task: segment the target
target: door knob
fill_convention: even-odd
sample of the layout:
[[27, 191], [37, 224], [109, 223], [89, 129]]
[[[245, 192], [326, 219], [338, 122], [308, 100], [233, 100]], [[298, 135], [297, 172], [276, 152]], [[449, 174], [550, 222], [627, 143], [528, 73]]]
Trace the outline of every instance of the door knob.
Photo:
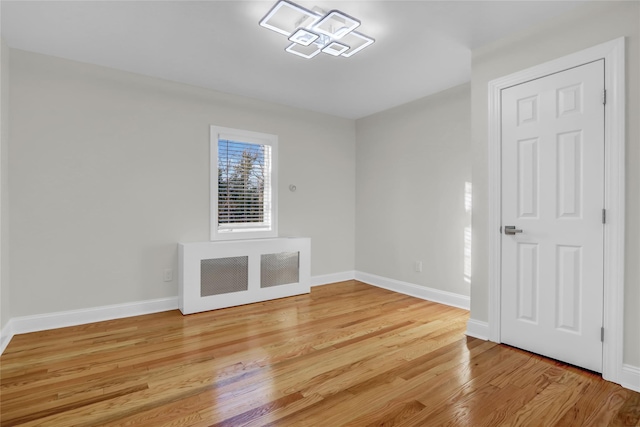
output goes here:
[[506, 235], [514, 235], [516, 234], [521, 233], [524, 231], [521, 229], [516, 229], [516, 227], [514, 226], [505, 226], [505, 227], [504, 231]]

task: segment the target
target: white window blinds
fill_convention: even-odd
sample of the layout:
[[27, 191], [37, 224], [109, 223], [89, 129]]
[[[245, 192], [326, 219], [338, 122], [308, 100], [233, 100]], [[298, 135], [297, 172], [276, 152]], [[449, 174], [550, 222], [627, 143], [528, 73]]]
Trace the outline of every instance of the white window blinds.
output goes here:
[[[275, 235], [274, 187], [273, 183], [274, 173], [273, 166], [275, 145], [273, 140], [257, 137], [266, 135], [238, 131], [239, 133], [224, 133], [218, 132], [215, 136], [215, 149], [217, 169], [217, 185], [212, 182], [217, 188], [214, 200], [212, 193], [212, 201], [215, 205], [216, 216], [212, 220], [212, 226], [216, 229], [211, 238], [235, 238], [264, 237]], [[257, 234], [247, 237], [248, 233]], [[229, 236], [240, 233], [238, 236]]]

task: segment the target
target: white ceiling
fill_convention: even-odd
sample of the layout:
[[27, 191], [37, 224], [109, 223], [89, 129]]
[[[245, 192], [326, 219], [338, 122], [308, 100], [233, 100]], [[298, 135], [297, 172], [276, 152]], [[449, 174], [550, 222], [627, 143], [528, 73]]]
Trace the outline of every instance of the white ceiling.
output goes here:
[[10, 47], [86, 62], [347, 118], [356, 119], [426, 96], [470, 80], [471, 50], [475, 48], [570, 10], [584, 1], [304, 1], [297, 2], [310, 9], [317, 6], [325, 10], [338, 9], [362, 20], [359, 31], [376, 39], [376, 43], [350, 58], [334, 57], [322, 54], [308, 61], [283, 51], [288, 44], [286, 37], [260, 27], [258, 23], [276, 1], [5, 1], [1, 2], [1, 35]]

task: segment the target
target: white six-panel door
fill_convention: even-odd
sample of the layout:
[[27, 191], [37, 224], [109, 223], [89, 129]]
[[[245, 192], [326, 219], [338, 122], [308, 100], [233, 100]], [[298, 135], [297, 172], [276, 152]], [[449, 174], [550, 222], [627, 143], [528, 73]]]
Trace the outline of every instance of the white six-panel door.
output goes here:
[[[604, 138], [604, 61], [600, 60], [502, 90], [502, 201], [501, 342], [599, 372], [602, 371], [603, 256]], [[510, 225], [515, 231], [505, 232]]]

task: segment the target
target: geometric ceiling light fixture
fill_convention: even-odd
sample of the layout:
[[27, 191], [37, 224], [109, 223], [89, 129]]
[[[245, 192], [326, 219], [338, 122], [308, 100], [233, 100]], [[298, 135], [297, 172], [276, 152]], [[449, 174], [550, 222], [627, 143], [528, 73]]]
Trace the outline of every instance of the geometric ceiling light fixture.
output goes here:
[[260, 22], [260, 25], [264, 27], [289, 37], [299, 28], [301, 23], [309, 21], [311, 26], [321, 18], [318, 14], [293, 3], [286, 1], [279, 1], [267, 14]]
[[352, 31], [360, 25], [360, 21], [336, 10], [330, 12], [315, 24], [315, 29], [319, 32], [328, 36], [334, 39], [339, 39], [345, 35]]
[[350, 46], [350, 50], [341, 55], [345, 57], [349, 57], [360, 51], [370, 45], [374, 43], [374, 39], [354, 31], [349, 33], [341, 39], [341, 42], [345, 44]]
[[309, 45], [305, 46], [301, 44], [293, 43], [285, 49], [288, 52], [304, 58], [306, 59], [310, 59], [314, 57], [323, 50], [314, 44]]
[[319, 35], [303, 28], [298, 28], [288, 39], [291, 41], [299, 44], [304, 46], [308, 46], [320, 37]]
[[259, 24], [266, 28], [286, 36], [291, 43], [285, 50], [290, 53], [308, 59], [313, 58], [321, 52], [334, 56], [349, 57], [374, 43], [374, 39], [353, 30], [360, 26], [360, 21], [338, 10], [332, 10], [325, 13], [307, 9], [287, 0], [279, 0], [262, 19]]
[[332, 41], [322, 49], [322, 52], [326, 53], [333, 56], [339, 56], [343, 53], [349, 49], [349, 46], [343, 44], [335, 41]]

